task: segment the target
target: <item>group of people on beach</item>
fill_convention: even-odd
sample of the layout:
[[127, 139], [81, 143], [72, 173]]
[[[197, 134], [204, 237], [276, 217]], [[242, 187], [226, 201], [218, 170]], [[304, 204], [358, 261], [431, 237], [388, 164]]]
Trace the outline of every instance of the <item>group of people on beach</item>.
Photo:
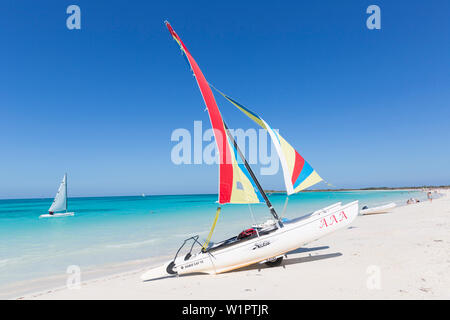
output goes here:
[[[411, 198], [407, 200], [406, 203], [409, 204], [419, 203], [420, 201], [420, 200], [413, 198]], [[432, 192], [430, 191], [428, 192], [427, 193], [427, 198], [431, 203], [432, 201]]]
[[407, 200], [406, 203], [409, 204], [419, 203], [420, 201], [420, 200], [413, 198], [411, 198]]

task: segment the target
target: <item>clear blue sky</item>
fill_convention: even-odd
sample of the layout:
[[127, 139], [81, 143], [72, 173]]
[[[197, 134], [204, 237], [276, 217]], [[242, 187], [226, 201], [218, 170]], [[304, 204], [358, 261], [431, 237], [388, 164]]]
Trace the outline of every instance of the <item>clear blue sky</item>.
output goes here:
[[[339, 187], [396, 186], [450, 183], [450, 4], [449, 0], [419, 1], [253, 1], [161, 1], [157, 4], [149, 1], [29, 1], [3, 0], [0, 4], [0, 197], [53, 197], [64, 172], [69, 172], [69, 190], [71, 196], [188, 193], [214, 193], [217, 189], [217, 167], [205, 165], [174, 165], [170, 159], [172, 131], [177, 128], [192, 128], [194, 120], [208, 121], [200, 93], [163, 21], [169, 20], [199, 64], [208, 80], [261, 115], [295, 147], [325, 179]], [[230, 127], [252, 128], [254, 124], [228, 105], [219, 100], [222, 113]], [[66, 25], [66, 7], [75, 3], [81, 7], [81, 30], [67, 30]], [[381, 30], [367, 30], [365, 9], [372, 4], [381, 6]], [[264, 188], [283, 188], [281, 175], [261, 177]]]

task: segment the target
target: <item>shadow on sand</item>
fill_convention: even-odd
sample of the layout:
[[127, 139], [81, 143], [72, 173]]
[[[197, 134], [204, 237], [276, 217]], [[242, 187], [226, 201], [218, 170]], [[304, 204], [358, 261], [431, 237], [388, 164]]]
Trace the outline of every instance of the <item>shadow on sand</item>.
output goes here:
[[[338, 252], [338, 253], [323, 254], [319, 255], [294, 258], [286, 258], [286, 255], [282, 262], [278, 267], [283, 267], [294, 264], [303, 263], [333, 258], [341, 256], [342, 254]], [[272, 268], [274, 267], [259, 263], [238, 269], [227, 272], [228, 273], [239, 272], [253, 270], [260, 270], [268, 268]], [[320, 250], [324, 250], [330, 248], [327, 246], [320, 246], [322, 247], [303, 248], [299, 248], [294, 250], [287, 253], [287, 257], [292, 254], [305, 253]]]
[[291, 254], [300, 253], [304, 253], [314, 251], [320, 250], [324, 250], [329, 249], [329, 246], [319, 246], [321, 247], [304, 248], [299, 248], [291, 251], [287, 253], [287, 255]]
[[[321, 260], [326, 259], [334, 258], [343, 255], [340, 253], [332, 253], [328, 254], [323, 254], [319, 255], [294, 258], [287, 258], [285, 257], [280, 265], [275, 267], [283, 267], [294, 264], [303, 263]], [[265, 264], [254, 264], [249, 266], [234, 270], [229, 271], [224, 273], [233, 273], [252, 270], [260, 270], [268, 268], [274, 268]], [[288, 257], [292, 254], [305, 253], [321, 250], [329, 249], [329, 246], [321, 246], [319, 247], [303, 248], [299, 248], [291, 251], [286, 254]], [[144, 281], [149, 282], [159, 280], [176, 277], [178, 277], [175, 275], [162, 276], [162, 277]], [[187, 277], [197, 275], [206, 275], [203, 273], [193, 273], [191, 274], [180, 275], [180, 277]]]

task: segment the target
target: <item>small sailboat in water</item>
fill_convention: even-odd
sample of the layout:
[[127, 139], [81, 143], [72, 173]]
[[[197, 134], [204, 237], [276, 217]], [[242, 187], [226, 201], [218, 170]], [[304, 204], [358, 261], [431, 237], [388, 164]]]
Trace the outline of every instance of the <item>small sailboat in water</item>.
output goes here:
[[[268, 131], [281, 162], [287, 195], [295, 194], [323, 180], [309, 163], [304, 160], [297, 151], [259, 116], [233, 99], [218, 90], [208, 83], [196, 62], [180, 38], [167, 21], [165, 23], [170, 33], [179, 46], [195, 78], [207, 108], [214, 135], [219, 157], [219, 183], [218, 206], [212, 228], [204, 244], [200, 244], [198, 235], [185, 240], [173, 259], [161, 266], [145, 272], [140, 278], [145, 281], [172, 275], [195, 273], [217, 274], [257, 263], [265, 263], [270, 266], [279, 265], [287, 253], [339, 229], [347, 227], [358, 215], [358, 200], [344, 205], [339, 202], [306, 215], [292, 220], [282, 219], [275, 210], [221, 116], [211, 88], [215, 90], [256, 123]], [[265, 202], [273, 218], [262, 224], [255, 224], [238, 235], [215, 244], [209, 243], [223, 204], [252, 204]], [[182, 257], [180, 252], [184, 245], [191, 242], [190, 251]], [[196, 253], [192, 253], [196, 243], [201, 249]]]
[[63, 178], [59, 187], [56, 195], [53, 202], [48, 211], [50, 213], [40, 215], [39, 219], [40, 218], [62, 217], [67, 216], [73, 216], [75, 212], [68, 212], [67, 209], [67, 172]]

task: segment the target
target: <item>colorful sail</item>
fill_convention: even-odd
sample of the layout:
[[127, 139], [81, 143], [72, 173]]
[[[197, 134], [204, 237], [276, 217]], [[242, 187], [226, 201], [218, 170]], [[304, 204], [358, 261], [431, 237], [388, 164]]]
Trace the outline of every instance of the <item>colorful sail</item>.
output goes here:
[[245, 166], [239, 158], [234, 145], [228, 137], [224, 123], [213, 94], [209, 85], [199, 67], [180, 38], [176, 33], [168, 22], [165, 22], [168, 29], [172, 36], [179, 45], [181, 50], [188, 62], [195, 77], [209, 114], [210, 121], [213, 129], [219, 157], [219, 198], [218, 202], [221, 204], [230, 203], [258, 203], [264, 201], [249, 173]]
[[253, 112], [225, 94], [213, 87], [218, 92], [226, 99], [259, 125], [268, 131], [280, 159], [283, 172], [286, 190], [288, 195], [296, 193], [316, 184], [323, 180], [311, 166], [280, 134], [272, 129], [263, 119]]

